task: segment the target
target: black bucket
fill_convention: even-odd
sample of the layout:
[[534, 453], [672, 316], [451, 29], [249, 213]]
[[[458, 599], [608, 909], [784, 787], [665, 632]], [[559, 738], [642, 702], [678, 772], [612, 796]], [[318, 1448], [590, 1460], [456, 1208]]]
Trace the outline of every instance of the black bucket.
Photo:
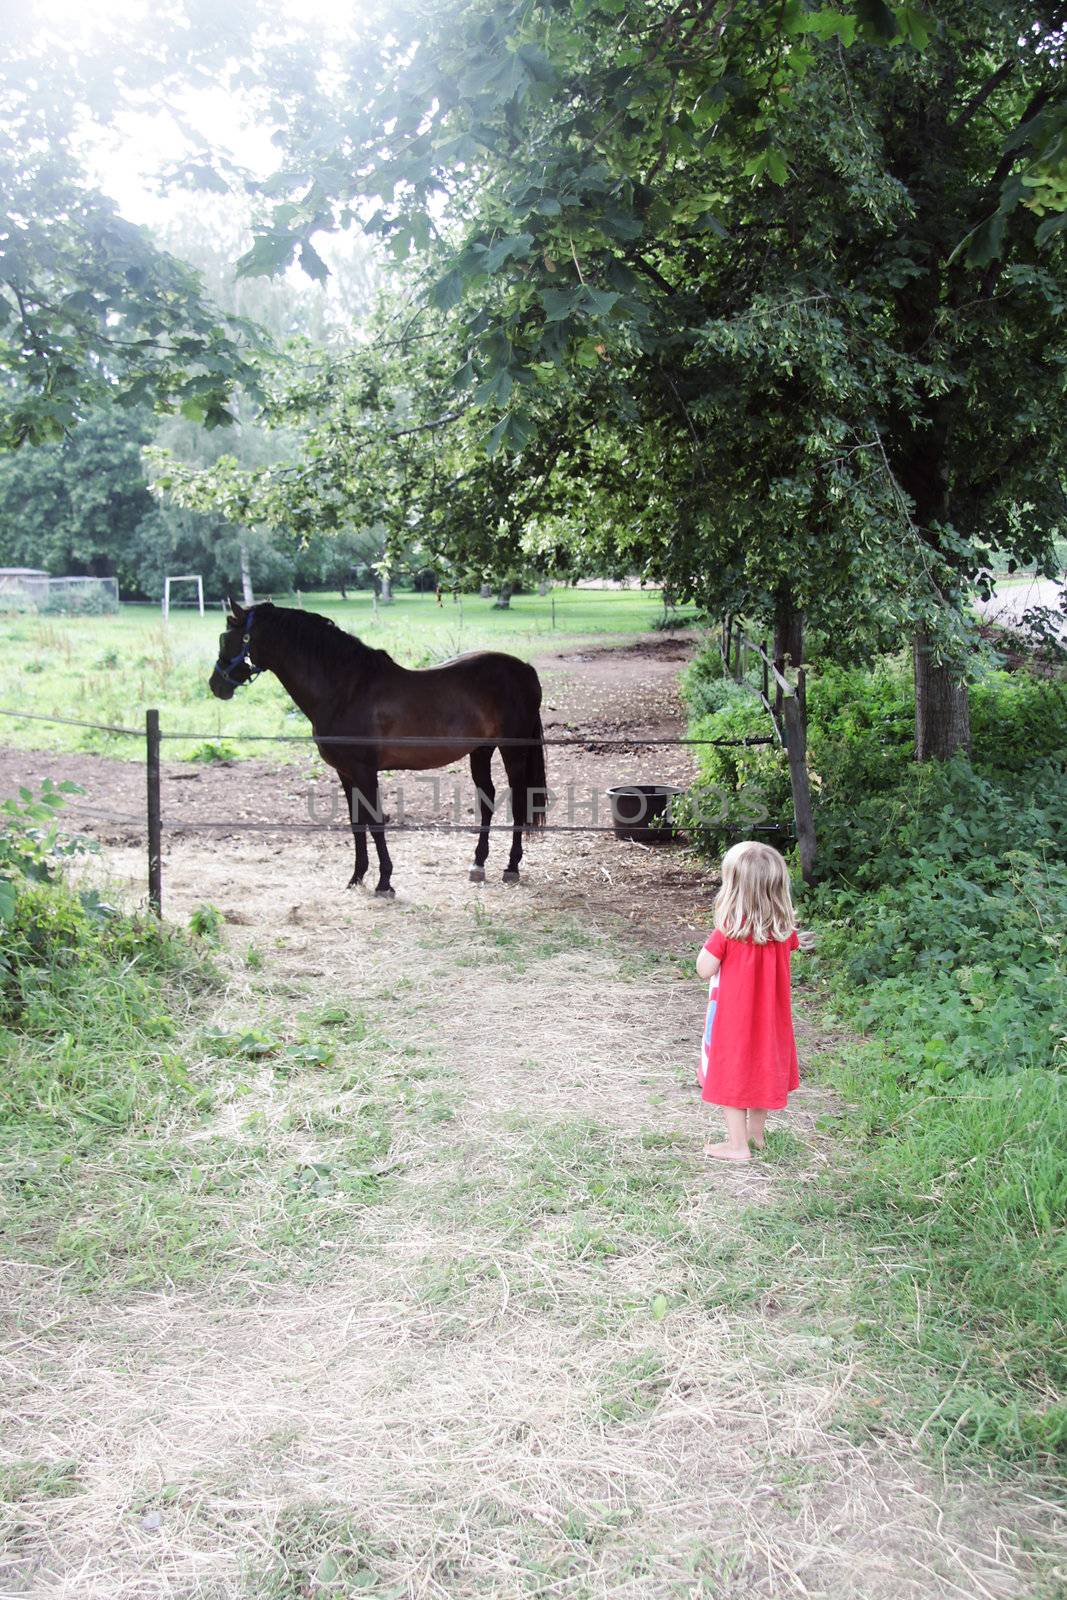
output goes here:
[[664, 843], [672, 841], [677, 836], [671, 820], [670, 807], [672, 800], [686, 791], [674, 786], [659, 784], [632, 784], [613, 787], [607, 791], [610, 803], [615, 835], [618, 839], [649, 843]]

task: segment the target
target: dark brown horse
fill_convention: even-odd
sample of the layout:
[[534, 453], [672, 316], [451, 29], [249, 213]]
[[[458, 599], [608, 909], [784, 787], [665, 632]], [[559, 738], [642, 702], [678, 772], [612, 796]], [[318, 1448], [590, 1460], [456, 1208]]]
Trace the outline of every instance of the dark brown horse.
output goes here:
[[367, 830], [374, 840], [381, 872], [375, 893], [391, 896], [392, 862], [386, 847], [384, 819], [378, 794], [381, 770], [417, 770], [445, 766], [467, 754], [480, 808], [480, 831], [470, 878], [483, 881], [495, 795], [491, 774], [492, 753], [499, 744], [510, 787], [514, 828], [505, 881], [518, 882], [523, 830], [543, 825], [547, 800], [540, 683], [535, 669], [513, 656], [495, 652], [472, 652], [430, 669], [406, 670], [382, 650], [369, 647], [321, 615], [265, 603], [247, 609], [231, 604], [218, 660], [208, 684], [215, 696], [225, 700], [262, 671], [273, 671], [310, 723], [323, 759], [337, 770], [346, 798], [355, 841], [355, 867], [349, 886], [361, 884], [368, 867]]

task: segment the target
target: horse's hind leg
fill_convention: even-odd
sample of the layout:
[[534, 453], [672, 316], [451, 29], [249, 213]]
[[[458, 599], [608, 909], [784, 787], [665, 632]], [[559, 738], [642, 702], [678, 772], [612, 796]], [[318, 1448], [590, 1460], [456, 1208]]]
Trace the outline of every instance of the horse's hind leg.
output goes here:
[[489, 849], [489, 829], [495, 806], [495, 791], [492, 781], [491, 766], [493, 750], [491, 746], [477, 748], [470, 756], [471, 773], [479, 807], [480, 829], [472, 866], [469, 873], [470, 881], [481, 882], [485, 879], [485, 864]]
[[342, 777], [341, 782], [345, 795], [354, 836], [355, 852], [355, 860], [353, 873], [347, 887], [360, 886], [368, 868], [368, 853], [365, 827], [357, 825], [358, 810], [354, 805], [352, 781]]
[[[392, 862], [385, 841], [385, 831], [377, 773], [373, 773], [366, 790], [360, 791], [366, 810], [372, 819], [370, 823], [370, 831], [377, 853], [379, 868], [379, 880], [375, 888], [375, 894], [384, 897], [394, 897], [395, 893], [391, 886]], [[366, 846], [364, 836], [364, 851]]]
[[502, 753], [511, 790], [511, 801], [514, 823], [511, 849], [508, 864], [503, 873], [503, 882], [516, 883], [520, 881], [520, 864], [523, 854], [522, 842], [525, 816], [526, 752], [524, 746], [502, 746]]

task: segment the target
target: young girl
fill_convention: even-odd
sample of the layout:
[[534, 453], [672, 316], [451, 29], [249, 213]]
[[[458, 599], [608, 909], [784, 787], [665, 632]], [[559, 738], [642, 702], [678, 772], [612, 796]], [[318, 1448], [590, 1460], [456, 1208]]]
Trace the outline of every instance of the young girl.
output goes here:
[[750, 1143], [762, 1149], [768, 1110], [784, 1108], [799, 1079], [790, 1003], [790, 953], [799, 947], [786, 862], [776, 850], [757, 841], [734, 844], [721, 861], [722, 884], [714, 905], [715, 928], [697, 957], [697, 976], [718, 982], [710, 986], [700, 1076], [704, 1100], [723, 1108], [727, 1129], [727, 1140], [705, 1146], [705, 1154], [715, 1159], [742, 1162], [750, 1159]]

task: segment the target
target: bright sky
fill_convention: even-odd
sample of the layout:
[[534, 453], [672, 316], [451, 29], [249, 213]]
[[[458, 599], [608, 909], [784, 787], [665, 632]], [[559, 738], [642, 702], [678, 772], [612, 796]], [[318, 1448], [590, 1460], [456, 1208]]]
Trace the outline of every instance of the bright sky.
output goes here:
[[[119, 117], [111, 130], [99, 136], [83, 154], [92, 177], [117, 203], [122, 214], [131, 221], [159, 228], [178, 211], [188, 213], [198, 205], [197, 196], [186, 192], [160, 193], [153, 176], [184, 154], [188, 148], [174, 117], [162, 106], [157, 113], [130, 113]], [[187, 93], [179, 109], [193, 127], [210, 132], [212, 143], [240, 165], [263, 177], [273, 171], [279, 155], [270, 142], [271, 127], [251, 121], [251, 113], [222, 88]], [[101, 36], [122, 39], [136, 33], [159, 0], [46, 0], [47, 27], [76, 48], [79, 41]], [[321, 33], [324, 41], [348, 33], [362, 8], [357, 0], [285, 0], [285, 15], [312, 33]], [[326, 235], [316, 242], [326, 261], [353, 248], [349, 240]]]

